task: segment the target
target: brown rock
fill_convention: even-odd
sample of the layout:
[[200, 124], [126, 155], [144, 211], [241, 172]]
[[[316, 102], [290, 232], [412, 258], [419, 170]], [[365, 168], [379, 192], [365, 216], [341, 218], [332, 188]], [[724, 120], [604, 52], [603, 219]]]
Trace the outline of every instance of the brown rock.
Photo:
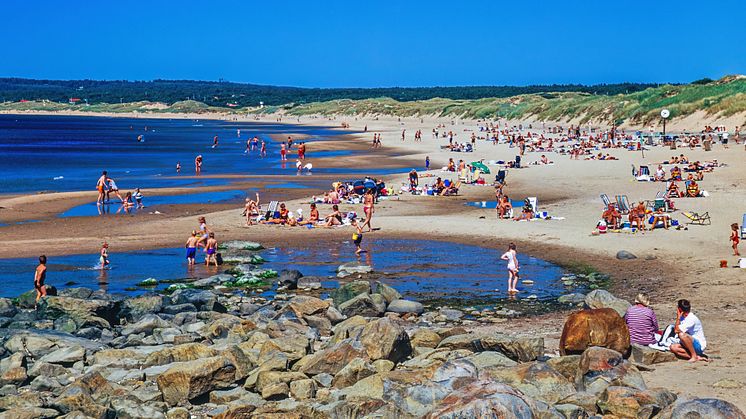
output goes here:
[[579, 354], [591, 346], [605, 347], [626, 355], [629, 351], [630, 345], [628, 328], [624, 320], [614, 309], [608, 308], [582, 310], [572, 313], [568, 318], [565, 323], [560, 341], [560, 355]]
[[178, 345], [154, 352], [148, 355], [144, 363], [144, 367], [169, 364], [175, 362], [183, 362], [196, 360], [202, 358], [212, 357], [217, 355], [217, 351], [201, 343], [187, 343], [189, 344]]
[[436, 348], [442, 339], [437, 333], [429, 329], [417, 329], [412, 335], [410, 339], [412, 347], [419, 347]]
[[304, 316], [308, 316], [323, 312], [325, 310], [329, 307], [329, 303], [318, 298], [310, 296], [296, 296], [291, 299], [288, 306], [296, 315], [299, 319]]
[[167, 405], [172, 406], [185, 402], [193, 398], [207, 393], [213, 390], [226, 387], [235, 381], [236, 368], [227, 358], [219, 356], [185, 362], [178, 362], [160, 375], [156, 380], [158, 387], [163, 394], [163, 398]]
[[350, 362], [356, 358], [361, 358], [368, 359], [368, 355], [365, 348], [358, 342], [346, 340], [333, 346], [320, 351], [308, 357], [300, 371], [309, 375], [314, 375], [324, 373], [335, 375]]
[[412, 352], [412, 347], [407, 333], [403, 328], [387, 318], [383, 318], [368, 323], [363, 329], [361, 333], [360, 341], [365, 348], [370, 360], [387, 359], [395, 363], [399, 362], [410, 356]]
[[624, 359], [620, 353], [610, 349], [599, 347], [592, 347], [584, 351], [579, 362], [579, 367], [576, 374], [575, 383], [578, 390], [592, 392], [590, 393], [601, 394], [608, 386], [619, 386], [632, 387], [641, 390], [646, 389], [644, 381], [638, 370], [628, 361]]
[[631, 357], [635, 362], [646, 365], [651, 365], [659, 363], [676, 361], [676, 357], [671, 351], [659, 351], [649, 347], [636, 344], [632, 344], [631, 349]]

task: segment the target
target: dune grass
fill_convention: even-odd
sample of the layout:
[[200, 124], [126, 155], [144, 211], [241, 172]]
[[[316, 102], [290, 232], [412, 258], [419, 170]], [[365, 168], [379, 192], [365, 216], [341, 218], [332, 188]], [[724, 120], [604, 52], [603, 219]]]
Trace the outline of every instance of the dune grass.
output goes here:
[[303, 104], [291, 104], [258, 108], [226, 108], [209, 106], [199, 101], [189, 100], [176, 102], [171, 105], [144, 101], [118, 104], [101, 103], [88, 105], [82, 104], [76, 105], [46, 101], [16, 102], [0, 103], [0, 111], [77, 111], [123, 113], [193, 113], [262, 114], [283, 113], [295, 116], [308, 115], [352, 115], [375, 116], [380, 115], [406, 117], [429, 116], [480, 119], [489, 119], [497, 117], [516, 119], [534, 118], [538, 120], [551, 121], [576, 120], [582, 123], [591, 122], [598, 123], [625, 122], [636, 125], [644, 125], [658, 120], [661, 109], [669, 109], [673, 118], [685, 117], [701, 110], [709, 117], [720, 116], [726, 117], [746, 112], [746, 76], [728, 76], [716, 81], [700, 81], [686, 85], [663, 85], [628, 94], [610, 95], [598, 95], [576, 92], [542, 93], [522, 95], [504, 98], [489, 98], [469, 100], [459, 100], [439, 98], [402, 102], [386, 97], [357, 100], [345, 99]]

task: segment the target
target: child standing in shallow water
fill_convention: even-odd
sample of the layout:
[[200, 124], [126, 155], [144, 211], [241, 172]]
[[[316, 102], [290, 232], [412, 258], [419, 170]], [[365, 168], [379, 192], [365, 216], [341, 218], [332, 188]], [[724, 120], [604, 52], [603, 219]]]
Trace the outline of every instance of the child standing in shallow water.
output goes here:
[[215, 237], [214, 233], [210, 232], [209, 237], [205, 245], [206, 249], [206, 254], [205, 265], [209, 266], [211, 260], [217, 268], [218, 265], [217, 256], [217, 249], [218, 243]]
[[363, 232], [362, 228], [357, 221], [358, 220], [353, 219], [351, 224], [356, 230], [352, 236], [353, 242], [356, 247], [356, 254], [362, 253], [363, 251], [361, 247], [361, 243], [363, 236]]
[[731, 232], [730, 240], [732, 243], [732, 247], [734, 252], [734, 256], [740, 256], [740, 254], [738, 250], [738, 245], [740, 241], [739, 232], [739, 227], [737, 223], [733, 223], [731, 226], [732, 231]]
[[100, 268], [103, 269], [107, 267], [110, 263], [109, 259], [107, 258], [109, 257], [108, 248], [109, 247], [107, 242], [104, 242], [100, 251]]

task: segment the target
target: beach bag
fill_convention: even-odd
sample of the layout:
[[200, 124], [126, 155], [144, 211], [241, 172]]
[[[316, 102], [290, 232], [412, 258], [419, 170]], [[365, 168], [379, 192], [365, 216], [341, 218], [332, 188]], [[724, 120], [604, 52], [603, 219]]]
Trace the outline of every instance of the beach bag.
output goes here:
[[216, 253], [216, 260], [218, 265], [222, 265], [223, 264], [223, 260], [222, 255], [221, 253]]

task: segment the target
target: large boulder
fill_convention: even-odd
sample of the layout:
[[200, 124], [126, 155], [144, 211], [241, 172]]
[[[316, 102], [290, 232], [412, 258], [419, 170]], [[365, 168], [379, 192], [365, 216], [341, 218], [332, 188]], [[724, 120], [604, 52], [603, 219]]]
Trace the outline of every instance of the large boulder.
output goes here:
[[337, 306], [361, 294], [371, 294], [371, 287], [369, 281], [353, 281], [346, 284], [342, 285], [330, 294], [336, 306]]
[[203, 358], [209, 358], [217, 355], [217, 350], [200, 343], [186, 343], [188, 344], [177, 345], [165, 348], [148, 354], [144, 362], [143, 366], [148, 367], [168, 364], [176, 362], [184, 362], [197, 360]]
[[362, 358], [355, 358], [335, 375], [332, 384], [333, 387], [338, 388], [344, 388], [353, 385], [362, 379], [377, 373], [374, 367], [368, 362]]
[[382, 318], [369, 323], [362, 329], [359, 340], [365, 348], [370, 360], [387, 359], [395, 363], [398, 363], [411, 355], [412, 349], [409, 337], [405, 330], [390, 319], [386, 318]]
[[532, 361], [543, 355], [544, 351], [544, 338], [516, 338], [498, 335], [484, 335], [479, 339], [480, 351], [497, 351], [501, 352], [510, 358], [517, 361], [524, 362]]
[[170, 327], [173, 325], [155, 314], [147, 314], [138, 321], [126, 326], [120, 331], [123, 336], [142, 333], [151, 334], [155, 328], [165, 328]]
[[157, 377], [156, 383], [163, 395], [163, 400], [167, 405], [172, 406], [182, 403], [216, 389], [224, 388], [235, 382], [235, 368], [226, 357], [217, 356], [186, 362], [179, 362], [175, 363]]
[[79, 328], [89, 324], [100, 325], [101, 323], [99, 319], [104, 319], [107, 323], [104, 325], [109, 325], [118, 324], [121, 304], [119, 301], [98, 299], [82, 299], [71, 297], [49, 297], [40, 302], [39, 307], [41, 316], [48, 319], [56, 319], [65, 316], [73, 320]]
[[644, 381], [639, 371], [628, 361], [624, 359], [621, 353], [610, 349], [599, 347], [590, 347], [581, 356], [578, 369], [576, 373], [575, 384], [579, 391], [585, 391], [596, 394], [601, 394], [608, 386], [623, 386], [635, 388], [641, 390], [645, 390], [646, 388]]
[[17, 309], [13, 304], [12, 300], [5, 298], [0, 298], [0, 317], [8, 317], [8, 318], [12, 317], [17, 313]]
[[171, 300], [172, 304], [184, 304], [188, 303], [192, 304], [201, 311], [216, 311], [224, 314], [227, 310], [223, 305], [219, 303], [215, 294], [210, 291], [186, 288], [187, 289], [177, 289], [171, 296]]
[[603, 414], [612, 415], [619, 417], [629, 417], [633, 418], [642, 417], [649, 417], [665, 408], [675, 400], [676, 396], [669, 392], [663, 391], [663, 392], [652, 390], [641, 390], [629, 387], [613, 386], [609, 386], [601, 395], [597, 403], [597, 405]]
[[623, 299], [616, 297], [608, 291], [600, 289], [596, 289], [587, 294], [585, 298], [585, 303], [586, 307], [591, 309], [608, 308], [612, 308], [622, 317], [625, 315], [626, 311], [631, 305], [629, 302]]
[[[35, 307], [36, 303], [36, 296], [37, 294], [35, 289], [33, 289], [28, 291], [21, 294], [18, 298], [18, 307], [23, 308], [30, 309]], [[49, 285], [45, 285], [47, 296], [57, 296], [57, 290], [55, 286]]]
[[502, 418], [531, 419], [535, 417], [533, 411], [533, 402], [519, 391], [505, 385], [492, 382], [479, 381], [470, 384], [451, 393], [436, 402], [431, 411], [425, 417], [430, 418], [454, 419], [461, 418]]
[[296, 315], [299, 318], [321, 313], [330, 306], [329, 302], [310, 296], [296, 296], [289, 301], [288, 306]]
[[304, 275], [300, 271], [293, 269], [282, 269], [279, 274], [278, 283], [285, 286], [289, 289], [296, 289], [298, 284], [298, 280]]
[[368, 359], [368, 355], [365, 348], [361, 343], [350, 340], [345, 340], [341, 342], [308, 356], [302, 360], [303, 365], [299, 370], [308, 375], [315, 375], [324, 373], [328, 374], [335, 375], [354, 359], [359, 358]]
[[349, 317], [353, 316], [374, 317], [382, 316], [383, 312], [377, 304], [373, 300], [369, 294], [365, 293], [356, 296], [340, 304], [338, 307], [341, 313]]
[[659, 414], [658, 418], [663, 419], [688, 418], [697, 419], [701, 418], [714, 419], [746, 419], [746, 415], [737, 407], [731, 403], [723, 400], [711, 398], [700, 398], [702, 399], [684, 400], [680, 400], [670, 405]]
[[402, 298], [401, 294], [394, 288], [383, 283], [377, 280], [376, 285], [376, 293], [380, 294], [385, 298], [387, 305], [394, 301]]
[[564, 376], [543, 362], [532, 362], [520, 364], [512, 367], [500, 367], [486, 368], [480, 371], [480, 378], [485, 379], [491, 379], [511, 386], [519, 390], [524, 394], [530, 397], [542, 400], [548, 403], [553, 404], [562, 399], [576, 392], [575, 386]]
[[595, 346], [605, 347], [624, 354], [629, 353], [630, 343], [629, 332], [625, 321], [616, 311], [610, 308], [583, 310], [572, 313], [565, 322], [559, 345], [560, 355], [578, 354], [590, 347]]
[[412, 347], [436, 348], [442, 339], [439, 334], [432, 330], [428, 329], [421, 328], [416, 330], [415, 330], [410, 339]]
[[337, 268], [338, 277], [344, 277], [355, 274], [366, 274], [372, 272], [372, 267], [358, 262], [348, 262], [341, 265]]
[[136, 321], [146, 314], [158, 313], [164, 308], [164, 296], [157, 294], [147, 294], [129, 298], [122, 303], [122, 313], [119, 314], [131, 321]]
[[397, 313], [410, 313], [421, 314], [425, 311], [423, 305], [419, 302], [401, 299], [398, 299], [391, 302], [386, 309], [386, 311]]

